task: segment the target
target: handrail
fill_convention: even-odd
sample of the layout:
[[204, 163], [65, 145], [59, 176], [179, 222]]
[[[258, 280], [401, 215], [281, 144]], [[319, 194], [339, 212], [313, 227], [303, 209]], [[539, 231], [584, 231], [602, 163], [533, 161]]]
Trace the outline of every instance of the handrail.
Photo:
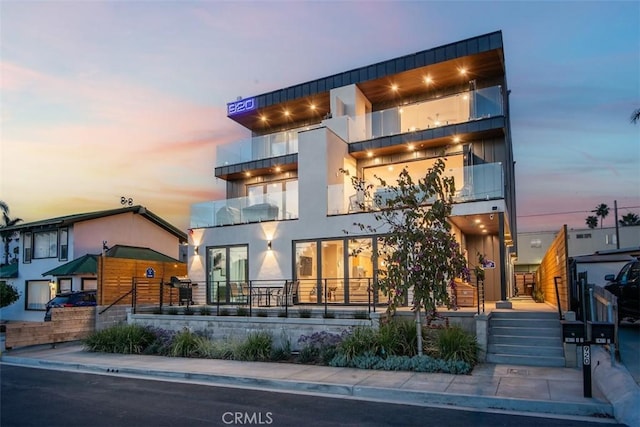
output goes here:
[[98, 314], [100, 315], [115, 305], [123, 299], [129, 295], [133, 293], [134, 290], [132, 286], [132, 289], [117, 299], [112, 303], [104, 309], [99, 312]]
[[555, 292], [556, 294], [557, 303], [559, 318], [559, 320], [563, 320], [562, 310], [561, 305], [559, 293], [558, 279], [562, 279], [562, 277], [560, 276], [555, 276], [554, 279]]

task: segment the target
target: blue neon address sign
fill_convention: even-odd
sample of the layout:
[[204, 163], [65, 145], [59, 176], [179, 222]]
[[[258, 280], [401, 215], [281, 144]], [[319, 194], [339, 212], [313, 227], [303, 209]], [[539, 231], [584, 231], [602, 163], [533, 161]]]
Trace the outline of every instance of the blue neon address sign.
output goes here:
[[227, 104], [227, 110], [228, 116], [236, 115], [254, 110], [257, 108], [257, 104], [255, 98], [248, 98], [246, 99], [238, 100], [238, 101]]

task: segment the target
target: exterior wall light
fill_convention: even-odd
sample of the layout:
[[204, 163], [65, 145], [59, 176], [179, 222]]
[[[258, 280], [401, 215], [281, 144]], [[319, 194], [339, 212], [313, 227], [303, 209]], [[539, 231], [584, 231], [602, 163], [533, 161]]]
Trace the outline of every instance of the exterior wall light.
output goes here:
[[195, 255], [199, 255], [199, 246], [195, 245], [197, 246], [194, 246], [194, 253]]
[[269, 251], [272, 250], [272, 242], [270, 239], [267, 243], [267, 248]]

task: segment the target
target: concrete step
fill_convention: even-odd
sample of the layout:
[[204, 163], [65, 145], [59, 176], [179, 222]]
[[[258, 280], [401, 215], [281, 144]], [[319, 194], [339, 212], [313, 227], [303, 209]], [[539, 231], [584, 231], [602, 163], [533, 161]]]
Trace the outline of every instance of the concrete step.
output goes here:
[[547, 311], [545, 312], [529, 312], [521, 311], [507, 310], [495, 311], [495, 310], [491, 312], [491, 319], [500, 318], [505, 318], [528, 319], [554, 319], [559, 321], [559, 314], [556, 312]]
[[488, 344], [488, 353], [496, 354], [513, 355], [552, 357], [564, 357], [563, 346], [554, 346], [528, 345], [498, 344]]
[[497, 327], [489, 326], [489, 336], [500, 335], [530, 337], [545, 337], [562, 338], [562, 331], [560, 327], [556, 328], [520, 327]]
[[525, 327], [548, 328], [561, 328], [561, 324], [559, 320], [555, 319], [548, 319], [544, 318], [542, 319], [524, 318], [491, 318], [489, 322], [491, 327]]
[[487, 353], [487, 362], [492, 363], [514, 365], [530, 366], [553, 367], [565, 367], [565, 361], [564, 357], [533, 356], [501, 354]]
[[561, 338], [557, 337], [550, 337], [538, 336], [534, 337], [530, 336], [501, 335], [492, 335], [494, 334], [488, 336], [488, 344], [504, 344], [513, 345], [536, 346], [548, 346], [546, 347], [562, 346]]

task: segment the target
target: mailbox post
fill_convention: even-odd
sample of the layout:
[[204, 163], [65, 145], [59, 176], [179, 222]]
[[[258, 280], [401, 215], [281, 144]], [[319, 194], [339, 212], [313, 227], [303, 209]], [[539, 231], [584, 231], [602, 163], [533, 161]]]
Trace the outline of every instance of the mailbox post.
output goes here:
[[569, 321], [561, 320], [563, 341], [565, 343], [578, 345], [581, 349], [582, 362], [583, 368], [583, 395], [588, 398], [592, 397], [591, 358], [591, 344], [601, 345], [614, 343], [614, 324], [605, 322], [595, 322]]

